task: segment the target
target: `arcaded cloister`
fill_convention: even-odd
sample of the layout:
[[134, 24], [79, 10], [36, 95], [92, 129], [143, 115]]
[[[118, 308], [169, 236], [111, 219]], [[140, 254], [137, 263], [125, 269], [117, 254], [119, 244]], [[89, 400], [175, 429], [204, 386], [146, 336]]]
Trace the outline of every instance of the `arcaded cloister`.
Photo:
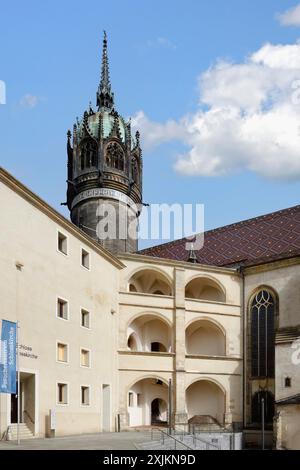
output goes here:
[[175, 424], [206, 423], [222, 427], [242, 422], [242, 380], [241, 345], [240, 278], [232, 269], [196, 267], [186, 263], [156, 262], [145, 257], [133, 255], [126, 255], [122, 260], [126, 266], [121, 280], [120, 299], [119, 347], [120, 408], [123, 426], [132, 427], [168, 423], [169, 388], [171, 386], [173, 418]]

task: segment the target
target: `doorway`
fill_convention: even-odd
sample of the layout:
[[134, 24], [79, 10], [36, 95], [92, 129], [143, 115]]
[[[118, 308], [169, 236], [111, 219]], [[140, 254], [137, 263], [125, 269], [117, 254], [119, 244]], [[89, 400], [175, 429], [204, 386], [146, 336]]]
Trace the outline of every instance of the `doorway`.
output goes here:
[[[35, 431], [36, 411], [36, 375], [31, 373], [21, 372], [20, 375], [20, 423], [26, 423], [30, 429], [34, 432]], [[18, 398], [17, 394], [11, 394], [10, 399], [10, 424], [16, 424], [18, 420]], [[18, 383], [17, 385], [17, 392], [18, 390]]]
[[167, 423], [167, 406], [165, 401], [161, 399], [157, 398], [151, 402], [151, 425], [166, 425]]

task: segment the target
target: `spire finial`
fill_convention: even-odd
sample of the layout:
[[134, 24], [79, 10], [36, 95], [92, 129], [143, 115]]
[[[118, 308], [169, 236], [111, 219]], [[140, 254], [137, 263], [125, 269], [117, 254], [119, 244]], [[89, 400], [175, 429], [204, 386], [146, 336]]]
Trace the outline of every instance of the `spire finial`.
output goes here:
[[111, 90], [111, 86], [109, 74], [109, 67], [107, 49], [107, 38], [106, 31], [104, 31], [103, 46], [102, 58], [101, 77], [100, 83], [98, 88], [97, 97], [97, 105], [99, 109], [103, 107], [107, 108], [112, 109], [114, 104], [114, 95]]

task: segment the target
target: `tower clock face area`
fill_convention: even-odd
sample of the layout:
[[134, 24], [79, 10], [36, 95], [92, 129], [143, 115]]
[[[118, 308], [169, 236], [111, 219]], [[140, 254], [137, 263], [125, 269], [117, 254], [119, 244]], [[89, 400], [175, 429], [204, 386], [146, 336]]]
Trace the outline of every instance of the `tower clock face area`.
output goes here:
[[[142, 155], [139, 132], [133, 137], [131, 131], [131, 123], [126, 121], [116, 110], [114, 106], [114, 95], [111, 89], [107, 50], [107, 40], [105, 33], [103, 43], [101, 78], [97, 93], [96, 110], [90, 104], [88, 109], [84, 112], [82, 119], [77, 119], [73, 127], [73, 133], [68, 132], [68, 177], [67, 202], [71, 215], [71, 220], [79, 227], [109, 250], [115, 253], [126, 252], [133, 252], [137, 250], [137, 239], [138, 217], [140, 213], [142, 201]], [[102, 234], [105, 216], [109, 228], [108, 235]]]

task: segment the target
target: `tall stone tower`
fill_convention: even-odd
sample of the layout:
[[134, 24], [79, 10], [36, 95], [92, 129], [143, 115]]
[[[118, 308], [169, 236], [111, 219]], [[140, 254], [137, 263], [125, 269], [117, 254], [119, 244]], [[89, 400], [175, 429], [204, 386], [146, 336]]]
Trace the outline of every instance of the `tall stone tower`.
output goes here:
[[96, 97], [97, 110], [93, 109], [91, 103], [84, 113], [83, 118], [75, 123], [73, 129], [73, 137], [69, 130], [67, 147], [68, 159], [67, 204], [71, 214], [71, 221], [113, 253], [132, 252], [137, 251], [137, 237], [138, 219], [142, 205], [142, 154], [140, 146], [139, 131], [135, 135], [134, 139], [131, 134], [131, 123], [125, 121], [123, 117], [119, 115], [114, 106], [114, 97], [110, 83], [106, 33], [104, 33], [101, 78]]

